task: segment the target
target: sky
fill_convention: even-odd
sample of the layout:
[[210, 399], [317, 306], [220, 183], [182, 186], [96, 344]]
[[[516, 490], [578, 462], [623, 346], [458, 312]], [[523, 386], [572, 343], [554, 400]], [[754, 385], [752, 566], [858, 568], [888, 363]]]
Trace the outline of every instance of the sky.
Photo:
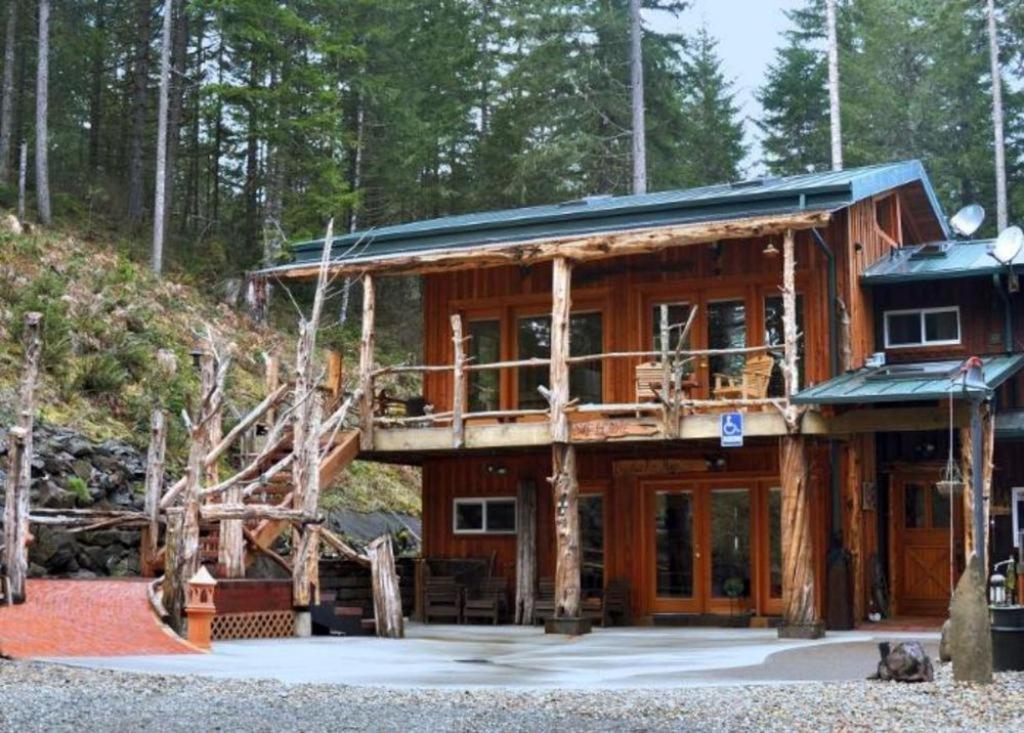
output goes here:
[[759, 116], [760, 107], [755, 97], [756, 91], [763, 83], [768, 66], [774, 59], [775, 51], [782, 43], [782, 34], [789, 25], [783, 11], [803, 6], [806, 0], [691, 0], [691, 7], [677, 17], [664, 13], [645, 14], [645, 23], [654, 30], [690, 33], [702, 25], [706, 25], [711, 35], [719, 41], [718, 50], [726, 76], [735, 82], [734, 91], [743, 116], [749, 152], [745, 163], [746, 173], [753, 175], [761, 173], [758, 130], [751, 120]]

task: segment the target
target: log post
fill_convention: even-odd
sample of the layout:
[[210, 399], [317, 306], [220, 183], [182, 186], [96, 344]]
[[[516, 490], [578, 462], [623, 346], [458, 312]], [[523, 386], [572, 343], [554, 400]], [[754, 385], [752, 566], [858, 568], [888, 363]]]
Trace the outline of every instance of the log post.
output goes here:
[[141, 550], [140, 554], [143, 573], [147, 578], [155, 576], [155, 564], [159, 547], [159, 501], [163, 490], [165, 466], [166, 440], [166, 417], [162, 409], [155, 409], [151, 416], [151, 430], [147, 458], [144, 507], [148, 520], [148, 525], [142, 531]]
[[165, 551], [164, 562], [164, 576], [162, 592], [162, 603], [167, 613], [169, 623], [174, 630], [180, 634], [184, 631], [184, 607], [186, 595], [185, 577], [181, 571], [182, 556], [184, 551], [183, 542], [184, 538], [183, 531], [184, 511], [183, 507], [171, 507], [166, 510]]
[[175, 585], [175, 591], [182, 594], [181, 598], [174, 599], [174, 606], [184, 608], [184, 594], [189, 579], [198, 571], [201, 561], [199, 544], [200, 528], [200, 494], [205, 471], [205, 458], [208, 448], [206, 437], [207, 421], [207, 411], [213, 399], [213, 391], [216, 379], [216, 368], [214, 355], [205, 350], [200, 358], [202, 393], [199, 412], [190, 428], [190, 442], [183, 499], [181, 554], [177, 569], [180, 576]]
[[[991, 500], [992, 473], [994, 448], [994, 423], [990, 406], [986, 401], [978, 406], [980, 425], [976, 425], [972, 417], [972, 425], [960, 429], [961, 454], [961, 469], [964, 481], [963, 502], [963, 520], [964, 556], [968, 558], [973, 554], [977, 554], [985, 568], [989, 536], [989, 507]], [[980, 493], [982, 497], [981, 522], [975, 522], [975, 493]], [[976, 463], [980, 456], [981, 462], [981, 491], [975, 492]], [[978, 525], [982, 527], [984, 535], [979, 543], [975, 541]], [[975, 446], [976, 435], [981, 442], [981, 447]]]
[[[268, 395], [276, 392], [280, 385], [279, 366], [279, 361], [276, 356], [269, 354], [264, 354], [265, 370], [265, 388]], [[276, 423], [277, 411], [276, 405], [271, 405], [266, 414], [265, 423], [272, 426]]]
[[[320, 490], [319, 473], [319, 430], [322, 417], [322, 397], [315, 391], [309, 398], [308, 420], [297, 421], [294, 430], [295, 439], [294, 492], [293, 507], [308, 516], [315, 516], [318, 508]], [[319, 581], [319, 526], [315, 524], [303, 524], [293, 551], [293, 606], [304, 610], [315, 603]]]
[[789, 400], [799, 389], [796, 308], [795, 267], [795, 238], [793, 230], [787, 230], [783, 239], [783, 281], [782, 285], [784, 352], [782, 371], [784, 379], [785, 400], [782, 408], [788, 434], [780, 439], [780, 466], [782, 489], [782, 558], [783, 586], [783, 625], [778, 629], [781, 638], [818, 638], [824, 634], [824, 627], [820, 620], [815, 583], [813, 530], [805, 437], [800, 434], [800, 410]]
[[566, 410], [569, 400], [569, 368], [567, 359], [570, 355], [571, 274], [573, 265], [565, 258], [559, 257], [554, 260], [552, 272], [552, 307], [550, 361], [550, 412], [551, 440], [555, 443], [569, 443], [569, 426]]
[[669, 344], [670, 338], [669, 307], [666, 303], [659, 306], [659, 325], [661, 372], [660, 394], [662, 405], [662, 412], [663, 434], [667, 437], [673, 437], [672, 422], [672, 404], [677, 401], [677, 396], [672, 394], [673, 377], [672, 366], [670, 362], [670, 353]]
[[464, 439], [464, 423], [463, 418], [466, 393], [464, 343], [462, 322], [460, 314], [453, 314], [450, 318], [454, 353], [452, 416], [453, 447], [457, 449], [463, 447]]
[[380, 638], [404, 638], [404, 626], [400, 588], [390, 535], [383, 535], [369, 544], [367, 550], [370, 562], [376, 633]]
[[28, 312], [24, 320], [24, 357], [19, 394], [17, 424], [18, 432], [11, 430], [12, 445], [8, 465], [8, 473], [5, 490], [4, 531], [5, 562], [10, 583], [9, 590], [12, 599], [17, 603], [24, 602], [28, 562], [28, 545], [31, 540], [29, 524], [30, 503], [31, 466], [33, 455], [33, 438], [35, 407], [35, 390], [42, 347], [41, 334], [42, 315], [37, 312]]
[[517, 548], [516, 577], [516, 593], [514, 617], [514, 623], [521, 625], [532, 625], [534, 608], [537, 567], [536, 526], [537, 504], [537, 487], [533, 479], [523, 479], [518, 483], [516, 508]]
[[556, 444], [552, 446], [554, 474], [553, 480], [555, 515], [556, 547], [555, 606], [554, 618], [546, 620], [545, 632], [575, 635], [584, 634], [590, 632], [590, 620], [581, 617], [581, 560], [579, 510], [579, 492], [576, 469], [576, 455], [574, 445]]
[[360, 347], [359, 381], [362, 392], [359, 408], [360, 436], [361, 450], [373, 450], [373, 412], [375, 397], [373, 383], [374, 341], [375, 343], [374, 327], [375, 294], [373, 277], [366, 274], [363, 279], [363, 302], [362, 331]]

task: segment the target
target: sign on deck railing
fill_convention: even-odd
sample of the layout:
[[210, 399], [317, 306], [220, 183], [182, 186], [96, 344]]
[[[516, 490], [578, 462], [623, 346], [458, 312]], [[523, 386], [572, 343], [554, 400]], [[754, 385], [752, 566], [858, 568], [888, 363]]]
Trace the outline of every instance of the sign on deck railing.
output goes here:
[[744, 430], [743, 413], [739, 412], [727, 412], [721, 414], [719, 426], [720, 438], [722, 447], [742, 447]]

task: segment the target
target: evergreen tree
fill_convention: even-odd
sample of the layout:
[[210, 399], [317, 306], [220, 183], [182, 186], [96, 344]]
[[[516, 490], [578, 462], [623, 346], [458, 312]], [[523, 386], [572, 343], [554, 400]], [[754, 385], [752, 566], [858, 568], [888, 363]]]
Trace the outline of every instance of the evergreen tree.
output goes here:
[[682, 108], [683, 128], [677, 156], [685, 175], [676, 185], [699, 185], [736, 180], [740, 177], [740, 165], [747, 152], [742, 122], [732, 89], [733, 83], [725, 78], [716, 50], [718, 41], [711, 37], [705, 27], [698, 31], [683, 61], [680, 80], [683, 92]]

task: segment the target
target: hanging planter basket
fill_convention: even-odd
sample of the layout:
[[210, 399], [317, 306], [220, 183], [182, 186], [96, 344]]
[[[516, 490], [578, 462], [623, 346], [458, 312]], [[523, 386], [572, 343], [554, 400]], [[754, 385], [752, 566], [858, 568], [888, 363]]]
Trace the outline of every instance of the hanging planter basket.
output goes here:
[[944, 497], [952, 497], [961, 495], [965, 486], [962, 475], [959, 469], [955, 464], [950, 462], [942, 472], [942, 475], [936, 485], [938, 492]]

